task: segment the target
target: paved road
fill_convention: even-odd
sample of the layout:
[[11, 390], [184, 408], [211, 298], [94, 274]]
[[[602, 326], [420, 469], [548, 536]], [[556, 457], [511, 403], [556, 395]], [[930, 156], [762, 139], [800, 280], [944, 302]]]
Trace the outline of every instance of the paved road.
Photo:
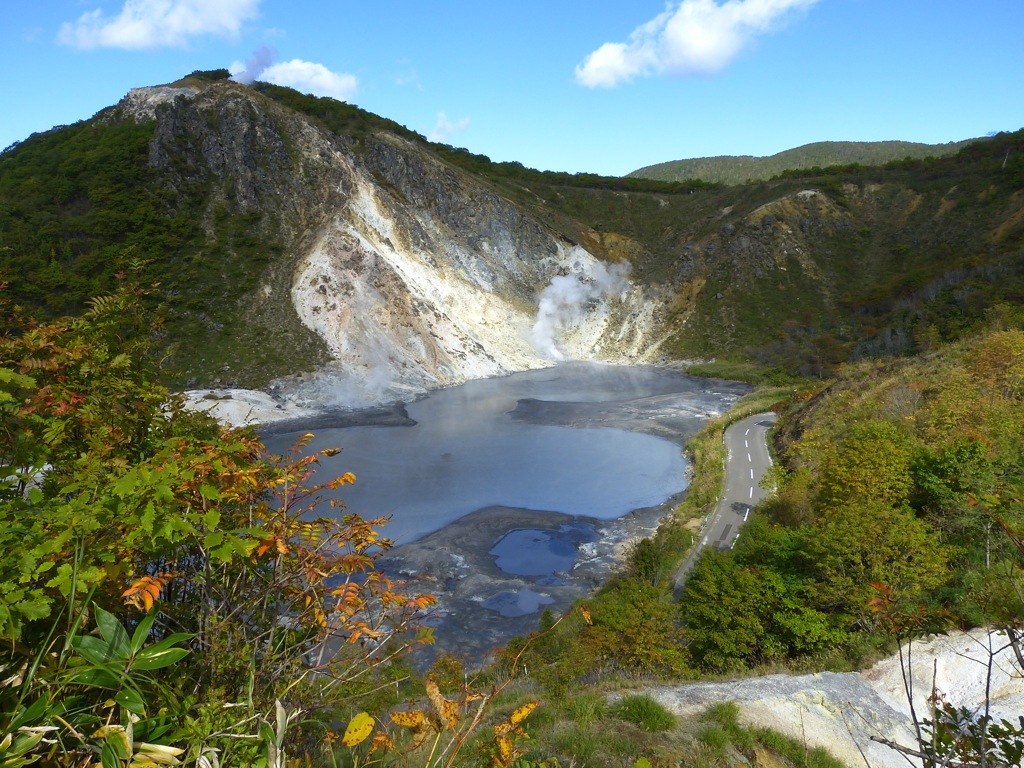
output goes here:
[[740, 534], [740, 528], [752, 512], [753, 507], [768, 494], [759, 484], [761, 478], [772, 462], [767, 446], [766, 433], [775, 422], [776, 416], [773, 412], [753, 415], [731, 425], [726, 431], [724, 437], [726, 452], [726, 475], [724, 492], [708, 524], [703, 528], [698, 542], [677, 572], [675, 581], [677, 588], [682, 586], [687, 572], [705, 546], [712, 546], [719, 550], [731, 549]]

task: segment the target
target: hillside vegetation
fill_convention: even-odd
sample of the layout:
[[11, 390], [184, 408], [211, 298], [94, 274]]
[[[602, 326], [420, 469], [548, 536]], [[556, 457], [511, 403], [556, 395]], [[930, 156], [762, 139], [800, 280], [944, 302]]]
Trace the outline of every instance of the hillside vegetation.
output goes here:
[[740, 184], [752, 181], [764, 181], [788, 171], [851, 165], [875, 166], [898, 160], [936, 158], [952, 155], [968, 144], [971, 140], [936, 145], [899, 141], [863, 142], [817, 142], [763, 157], [747, 156], [725, 156], [685, 159], [660, 163], [635, 170], [628, 177], [680, 182], [695, 180], [728, 184]]
[[558, 225], [557, 211], [594, 230], [577, 236], [631, 260], [638, 279], [675, 288], [674, 352], [681, 357], [746, 358], [816, 376], [826, 376], [838, 363], [881, 354], [901, 354], [926, 349], [933, 340], [950, 340], [982, 322], [986, 309], [999, 302], [1019, 303], [1022, 298], [1024, 207], [1024, 131], [965, 147], [955, 156], [938, 160], [894, 162], [876, 169], [842, 167], [806, 173], [792, 172], [774, 181], [674, 195], [604, 192], [551, 185], [528, 188], [544, 202], [530, 208]]
[[[507, 765], [518, 756], [610, 766], [639, 758], [670, 758], [681, 765], [720, 765], [768, 749], [804, 765], [804, 747], [771, 733], [741, 728], [732, 709], [714, 708], [700, 720], [680, 722], [633, 689], [642, 682], [684, 680], [718, 673], [855, 668], [890, 648], [894, 638], [929, 629], [986, 623], [1015, 630], [1024, 611], [1018, 592], [1024, 574], [1019, 532], [1024, 526], [1024, 323], [1019, 306], [991, 312], [989, 330], [914, 357], [850, 364], [832, 381], [758, 391], [736, 406], [739, 414], [771, 407], [783, 413], [777, 440], [779, 493], [756, 511], [734, 551], [703, 553], [679, 596], [672, 575], [693, 540], [686, 522], [712, 508], [721, 471], [721, 429], [733, 416], [714, 422], [691, 445], [699, 474], [688, 500], [652, 539], [637, 542], [618, 575], [565, 616], [541, 615], [537, 635], [513, 641], [491, 667], [469, 677], [456, 658], [442, 657], [425, 676], [400, 661], [411, 646], [430, 640], [424, 612], [433, 601], [418, 584], [397, 585], [375, 570], [381, 523], [347, 515], [310, 520], [318, 489], [306, 485], [317, 459], [267, 458], [254, 436], [180, 409], [179, 400], [155, 382], [151, 320], [140, 304], [141, 288], [127, 283], [119, 292], [93, 301], [84, 316], [41, 326], [7, 311], [0, 347], [0, 425], [5, 435], [0, 462], [22, 468], [0, 486], [7, 524], [0, 532], [2, 668], [19, 683], [0, 692], [0, 726], [53, 729], [46, 741], [21, 732], [4, 757], [45, 755], [52, 764], [69, 765], [105, 751], [112, 766], [162, 753], [194, 762], [215, 748], [222, 765], [274, 764], [275, 755], [301, 756], [322, 765], [383, 749], [386, 760], [435, 765], [425, 751], [434, 738], [471, 762]], [[610, 707], [601, 693], [615, 693], [621, 703]], [[175, 664], [174, 675], [150, 674]], [[814, 765], [834, 765], [817, 752]]]
[[[4, 765], [267, 765], [540, 765], [733, 765], [771, 754], [793, 765], [831, 766], [828, 756], [769, 732], [741, 727], [734, 707], [713, 707], [700, 720], [680, 722], [635, 688], [651, 681], [754, 672], [856, 668], [914, 632], [986, 623], [1004, 629], [1019, 648], [1024, 602], [1024, 133], [1003, 134], [942, 159], [787, 173], [769, 182], [732, 187], [541, 173], [427, 142], [357, 108], [269, 87], [225, 83], [221, 72], [187, 78], [207, 100], [190, 111], [171, 101], [140, 122], [114, 107], [91, 120], [32, 137], [0, 155], [0, 227], [5, 294], [0, 303], [0, 478], [0, 762]], [[293, 143], [308, 135], [355, 164], [377, 152], [495, 192], [485, 200], [514, 201], [517, 212], [612, 261], [629, 261], [632, 278], [668, 300], [672, 356], [720, 358], [702, 369], [769, 382], [690, 443], [697, 473], [688, 498], [652, 539], [636, 542], [615, 578], [564, 616], [543, 614], [536, 634], [512, 641], [492, 666], [472, 675], [453, 657], [418, 671], [407, 656], [431, 636], [426, 584], [396, 584], [377, 568], [387, 529], [343, 512], [318, 518], [318, 493], [354, 482], [350, 474], [310, 487], [316, 457], [267, 457], [253, 431], [231, 429], [186, 409], [164, 382], [217, 374], [254, 384], [317, 361], [323, 352], [287, 313], [287, 290], [268, 297], [260, 287], [288, 283], [290, 258], [348, 191]], [[721, 430], [740, 412], [778, 410], [774, 496], [755, 513], [734, 551], [704, 553], [679, 595], [673, 577], [721, 486]], [[173, 343], [185, 349], [173, 374], [161, 368]], [[402, 201], [393, 181], [380, 174], [387, 200]]]
[[[665, 355], [686, 359], [725, 358], [826, 376], [844, 361], [919, 351], [979, 326], [990, 306], [1020, 301], [1022, 284], [1024, 133], [1001, 134], [939, 159], [894, 161], [878, 167], [843, 166], [785, 173], [771, 181], [731, 187], [536, 171], [427, 141], [409, 130], [352, 106], [261, 83], [250, 88], [225, 81], [216, 73], [197, 73], [174, 85], [199, 89], [203, 100], [192, 113], [168, 104], [157, 124], [129, 118], [119, 106], [88, 120], [31, 137], [0, 154], [0, 267], [9, 296], [43, 319], [83, 310], [89, 297], [111, 289], [128, 262], [142, 263], [144, 279], [159, 282], [167, 319], [162, 346], [170, 355], [172, 381], [264, 386], [276, 376], [317, 366], [328, 358], [323, 343], [298, 321], [285, 293], [266, 288], [287, 282], [311, 235], [346, 198], [327, 172], [295, 151], [297, 137], [310, 135], [358, 163], [373, 163], [393, 135], [418, 168], [417, 155], [512, 202], [528, 217], [604, 259], [630, 262], [632, 278], [664, 301]], [[381, 193], [405, 204], [391, 182], [379, 177]]]

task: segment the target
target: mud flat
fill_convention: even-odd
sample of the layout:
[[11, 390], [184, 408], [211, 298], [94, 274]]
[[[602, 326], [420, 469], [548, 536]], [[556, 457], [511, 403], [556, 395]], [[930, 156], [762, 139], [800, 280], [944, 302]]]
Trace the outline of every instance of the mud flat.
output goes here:
[[325, 429], [338, 429], [365, 426], [414, 426], [417, 422], [409, 417], [405, 405], [398, 403], [354, 410], [327, 410], [306, 416], [263, 425], [259, 430], [265, 436], [301, 431], [314, 432]]

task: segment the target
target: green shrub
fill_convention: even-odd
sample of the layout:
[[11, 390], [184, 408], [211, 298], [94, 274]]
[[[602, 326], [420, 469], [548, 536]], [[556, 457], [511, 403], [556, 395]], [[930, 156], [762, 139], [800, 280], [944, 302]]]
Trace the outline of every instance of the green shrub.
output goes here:
[[566, 705], [566, 710], [570, 719], [581, 724], [588, 724], [600, 719], [606, 714], [608, 708], [603, 696], [595, 693], [584, 693], [569, 700]]
[[724, 754], [726, 748], [730, 745], [731, 741], [728, 733], [722, 725], [715, 723], [705, 728], [697, 737], [698, 741], [719, 754]]
[[840, 768], [843, 764], [823, 748], [817, 747], [807, 750], [802, 742], [769, 729], [756, 729], [755, 735], [758, 742], [763, 746], [790, 760], [795, 765], [806, 766], [806, 768]]
[[709, 722], [717, 723], [724, 726], [736, 725], [738, 716], [738, 707], [736, 703], [731, 701], [723, 701], [713, 705], [703, 714], [702, 719]]
[[647, 695], [631, 695], [622, 699], [611, 708], [611, 714], [621, 719], [633, 723], [644, 730], [655, 732], [670, 730], [676, 726], [676, 717], [656, 700]]

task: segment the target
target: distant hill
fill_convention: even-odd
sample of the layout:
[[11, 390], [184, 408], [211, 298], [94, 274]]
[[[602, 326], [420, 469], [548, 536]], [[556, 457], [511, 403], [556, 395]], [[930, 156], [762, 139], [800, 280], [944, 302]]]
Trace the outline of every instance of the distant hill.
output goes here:
[[865, 142], [816, 142], [765, 157], [745, 156], [723, 156], [677, 160], [643, 167], [626, 175], [629, 177], [678, 182], [695, 179], [711, 182], [735, 184], [769, 179], [786, 171], [856, 164], [864, 166], [874, 166], [897, 160], [951, 156], [975, 139], [937, 145], [899, 141]]

